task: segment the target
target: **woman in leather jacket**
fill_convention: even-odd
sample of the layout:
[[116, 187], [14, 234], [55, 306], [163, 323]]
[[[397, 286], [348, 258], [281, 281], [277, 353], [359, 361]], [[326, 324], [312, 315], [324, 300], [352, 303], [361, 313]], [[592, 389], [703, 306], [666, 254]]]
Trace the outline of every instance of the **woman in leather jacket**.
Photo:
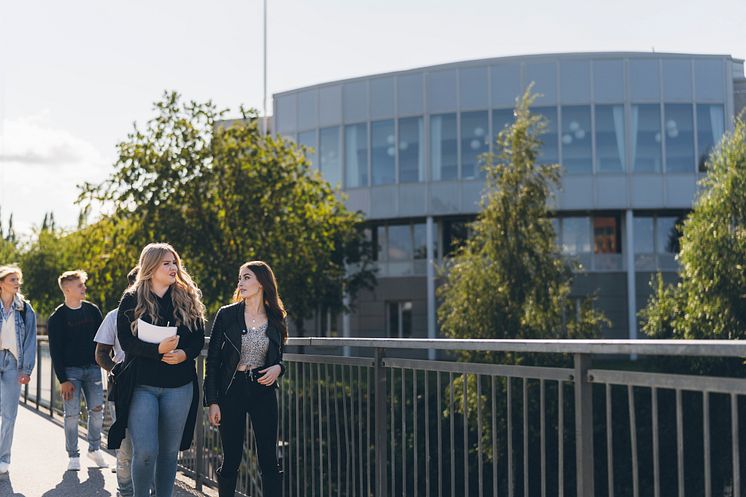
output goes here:
[[276, 280], [271, 268], [263, 261], [250, 261], [240, 266], [238, 283], [234, 298], [235, 303], [221, 308], [215, 317], [208, 352], [204, 385], [204, 404], [210, 408], [208, 414], [211, 425], [219, 427], [223, 449], [223, 465], [218, 471], [219, 497], [234, 497], [245, 435], [246, 415], [250, 416], [257, 447], [257, 452], [262, 478], [264, 497], [280, 497], [282, 493], [282, 476], [277, 459], [278, 408], [276, 394], [277, 380], [284, 372], [282, 361], [283, 348], [288, 336], [285, 308], [278, 294]]

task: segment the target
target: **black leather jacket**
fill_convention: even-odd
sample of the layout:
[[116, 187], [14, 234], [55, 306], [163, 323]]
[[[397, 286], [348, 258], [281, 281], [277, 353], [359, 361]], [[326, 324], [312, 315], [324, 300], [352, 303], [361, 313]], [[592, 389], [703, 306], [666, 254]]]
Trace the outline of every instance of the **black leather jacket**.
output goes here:
[[[235, 378], [238, 365], [240, 360], [242, 332], [245, 328], [244, 315], [244, 301], [225, 306], [218, 311], [213, 324], [208, 350], [204, 383], [204, 405], [216, 404], [221, 397], [225, 394]], [[280, 365], [281, 369], [280, 377], [285, 374], [285, 368], [282, 362], [283, 351], [284, 347], [280, 330], [270, 324], [267, 328], [266, 333], [269, 339], [269, 346], [264, 366]], [[273, 387], [277, 388], [279, 383], [275, 382]]]

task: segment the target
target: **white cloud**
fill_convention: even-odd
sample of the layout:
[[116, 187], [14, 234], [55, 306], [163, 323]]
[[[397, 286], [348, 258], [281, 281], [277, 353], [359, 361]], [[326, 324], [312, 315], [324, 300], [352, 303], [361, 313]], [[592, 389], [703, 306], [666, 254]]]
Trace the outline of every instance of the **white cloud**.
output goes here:
[[0, 203], [5, 217], [9, 212], [13, 212], [16, 228], [22, 233], [28, 233], [33, 225], [39, 225], [45, 213], [52, 210], [59, 225], [70, 227], [76, 225], [79, 209], [74, 203], [78, 195], [77, 185], [86, 181], [99, 182], [105, 177], [112, 161], [108, 159], [87, 140], [55, 125], [49, 112], [4, 121], [0, 138]]

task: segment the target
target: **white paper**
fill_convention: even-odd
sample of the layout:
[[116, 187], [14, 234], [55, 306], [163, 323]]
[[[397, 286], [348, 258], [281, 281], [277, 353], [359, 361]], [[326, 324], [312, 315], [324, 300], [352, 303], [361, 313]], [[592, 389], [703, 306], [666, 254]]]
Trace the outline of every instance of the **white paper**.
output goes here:
[[177, 334], [177, 326], [159, 326], [153, 325], [138, 318], [137, 327], [138, 338], [143, 341], [150, 343], [159, 343], [166, 338], [174, 336]]

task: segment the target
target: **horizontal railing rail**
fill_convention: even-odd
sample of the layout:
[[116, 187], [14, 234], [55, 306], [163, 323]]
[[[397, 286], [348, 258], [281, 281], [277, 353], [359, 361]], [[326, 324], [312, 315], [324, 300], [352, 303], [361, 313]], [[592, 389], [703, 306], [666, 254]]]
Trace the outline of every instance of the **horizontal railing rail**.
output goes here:
[[[474, 497], [617, 496], [742, 496], [741, 476], [745, 459], [746, 374], [742, 359], [746, 357], [746, 342], [712, 340], [480, 340], [290, 337], [285, 358], [287, 368], [278, 391], [279, 418], [278, 455], [284, 474], [284, 495], [297, 497], [470, 496]], [[205, 483], [215, 486], [221, 455], [219, 435], [202, 410], [191, 449], [180, 454], [179, 467], [194, 478], [199, 489]], [[37, 369], [24, 391], [24, 401], [55, 415], [61, 411], [56, 380], [49, 360], [47, 338], [39, 336]], [[240, 473], [239, 490], [242, 495], [261, 496], [260, 478], [250, 425], [247, 421], [246, 457]], [[197, 363], [199, 379], [203, 378], [205, 350]], [[439, 360], [427, 360], [427, 349], [441, 351]]]

